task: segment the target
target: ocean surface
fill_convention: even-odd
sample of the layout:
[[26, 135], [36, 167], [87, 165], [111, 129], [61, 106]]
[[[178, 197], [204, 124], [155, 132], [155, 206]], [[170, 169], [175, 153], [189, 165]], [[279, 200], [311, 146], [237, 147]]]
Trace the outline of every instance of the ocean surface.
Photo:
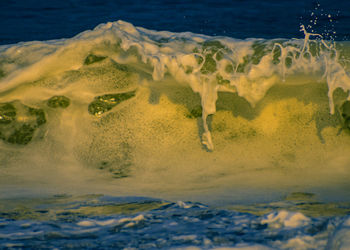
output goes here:
[[198, 1], [55, 1], [24, 1], [2, 0], [0, 7], [0, 249], [350, 249], [350, 6], [347, 1]]

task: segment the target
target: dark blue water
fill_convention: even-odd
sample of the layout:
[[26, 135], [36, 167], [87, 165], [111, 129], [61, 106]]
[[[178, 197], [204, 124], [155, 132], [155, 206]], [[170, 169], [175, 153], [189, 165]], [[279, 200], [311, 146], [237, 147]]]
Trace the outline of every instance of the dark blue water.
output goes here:
[[[343, 224], [343, 218], [336, 216], [330, 216], [331, 207], [323, 204], [313, 205], [309, 201], [302, 204], [313, 207], [308, 211], [322, 216], [313, 218], [304, 216], [298, 212], [287, 212], [283, 210], [276, 212], [269, 211], [280, 205], [289, 208], [291, 204], [295, 205], [299, 203], [287, 202], [276, 204], [263, 204], [254, 212], [258, 214], [259, 209], [268, 213], [264, 216], [259, 216], [253, 213], [246, 213], [229, 210], [213, 209], [198, 203], [179, 202], [175, 203], [149, 199], [131, 197], [124, 199], [109, 197], [74, 197], [77, 201], [72, 202], [73, 197], [63, 196], [32, 201], [26, 200], [28, 207], [16, 206], [16, 200], [7, 200], [7, 206], [13, 209], [0, 212], [0, 249], [188, 249], [215, 249], [219, 247], [230, 249], [262, 250], [277, 249], [338, 249], [339, 240], [346, 238], [346, 225], [350, 222], [350, 218]], [[347, 209], [338, 208], [338, 212], [344, 213]], [[329, 230], [336, 231], [333, 235]], [[101, 215], [101, 211], [108, 214]]]
[[[1, 0], [0, 5], [0, 44], [9, 44], [24, 41], [57, 39], [71, 37], [85, 30], [94, 28], [98, 24], [110, 21], [123, 20], [145, 28], [157, 30], [167, 30], [175, 32], [191, 31], [195, 33], [242, 38], [254, 37], [259, 38], [302, 38], [303, 34], [299, 30], [300, 24], [308, 24], [313, 19], [310, 14], [314, 12], [318, 15], [317, 32], [323, 33], [327, 30], [336, 30], [336, 40], [347, 40], [350, 24], [350, 7], [348, 1], [332, 1], [328, 0], [318, 1], [264, 0], [233, 0], [229, 1], [225, 0], [186, 1], [154, 0], [149, 1], [137, 0], [130, 1], [110, 0], [103, 1], [91, 0], [68, 0], [64, 1], [56, 0], [45, 1], [41, 0]], [[332, 14], [332, 23], [329, 22], [328, 14]]]

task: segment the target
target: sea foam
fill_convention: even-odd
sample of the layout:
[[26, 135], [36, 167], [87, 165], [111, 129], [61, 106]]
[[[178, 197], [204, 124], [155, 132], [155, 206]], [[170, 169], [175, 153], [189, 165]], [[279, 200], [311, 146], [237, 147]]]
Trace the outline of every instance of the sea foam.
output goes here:
[[328, 85], [328, 91], [330, 114], [334, 113], [333, 93], [338, 87], [347, 92], [350, 88], [350, 79], [346, 70], [347, 62], [337, 49], [335, 43], [324, 41], [320, 35], [310, 33], [302, 26], [305, 38], [288, 40], [284, 39], [267, 40], [259, 39], [240, 40], [224, 37], [211, 37], [187, 32], [183, 33], [160, 32], [144, 29], [123, 21], [118, 21], [99, 25], [94, 30], [84, 32], [71, 39], [46, 42], [37, 42], [23, 43], [11, 46], [4, 46], [0, 49], [2, 61], [1, 70], [3, 75], [0, 85], [0, 90], [3, 92], [25, 83], [32, 82], [47, 76], [58, 76], [65, 72], [79, 69], [88, 63], [87, 59], [98, 61], [108, 58], [122, 64], [135, 64], [147, 71], [152, 71], [151, 75], [154, 81], [161, 81], [168, 73], [179, 83], [185, 82], [191, 86], [192, 90], [200, 95], [201, 99], [203, 126], [202, 143], [211, 151], [214, 147], [207, 121], [208, 115], [216, 113], [216, 104], [218, 97], [218, 92], [236, 92], [253, 106], [263, 98], [271, 87], [277, 84], [303, 84], [302, 79], [294, 80], [298, 76], [303, 76], [309, 80], [320, 81], [324, 78]]
[[[141, 193], [168, 197], [169, 193], [182, 199], [182, 194], [207, 190], [225, 195], [233, 190], [241, 197], [246, 195], [236, 190], [275, 188], [282, 190], [298, 186], [319, 187], [321, 183], [331, 190], [338, 190], [337, 185], [347, 186], [350, 141], [348, 131], [350, 119], [348, 96], [349, 82], [348, 71], [349, 43], [327, 41], [303, 28], [305, 39], [250, 39], [242, 40], [226, 37], [212, 37], [199, 34], [148, 30], [122, 21], [98, 25], [94, 30], [86, 31], [72, 38], [51, 41], [22, 43], [0, 47], [0, 86], [1, 92], [0, 159], [3, 165], [0, 183], [10, 186], [14, 178], [38, 187], [51, 185], [68, 190], [89, 190], [91, 181], [103, 191], [128, 194]], [[118, 183], [103, 180], [114, 177]], [[304, 177], [297, 178], [301, 170]], [[350, 189], [342, 188], [344, 194]]]

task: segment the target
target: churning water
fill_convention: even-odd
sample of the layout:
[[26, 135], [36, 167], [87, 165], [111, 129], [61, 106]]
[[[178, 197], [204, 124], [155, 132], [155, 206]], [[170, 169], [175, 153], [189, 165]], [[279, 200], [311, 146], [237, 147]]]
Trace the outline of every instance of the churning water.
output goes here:
[[22, 248], [193, 248], [208, 249], [226, 247], [237, 249], [349, 249], [350, 221], [349, 214], [350, 180], [350, 43], [345, 39], [346, 28], [341, 29], [342, 41], [338, 41], [334, 26], [330, 25], [324, 34], [315, 29], [319, 18], [331, 23], [342, 14], [317, 14], [317, 6], [310, 13], [310, 22], [300, 25], [301, 38], [253, 38], [239, 39], [226, 36], [213, 36], [189, 32], [154, 31], [123, 21], [102, 23], [69, 39], [23, 42], [0, 46], [0, 248]]

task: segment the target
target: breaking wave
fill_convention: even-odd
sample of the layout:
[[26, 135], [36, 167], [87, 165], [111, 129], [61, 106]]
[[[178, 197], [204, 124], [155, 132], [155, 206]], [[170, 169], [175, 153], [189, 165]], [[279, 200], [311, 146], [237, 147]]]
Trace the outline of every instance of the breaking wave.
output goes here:
[[[226, 37], [212, 37], [198, 34], [148, 30], [122, 21], [100, 24], [93, 30], [86, 31], [72, 38], [42, 42], [26, 42], [0, 47], [0, 139], [3, 186], [10, 185], [14, 179], [39, 185], [57, 185], [67, 189], [81, 185], [83, 190], [89, 190], [87, 183], [100, 181], [106, 187], [100, 190], [117, 190], [121, 193], [132, 194], [140, 190], [147, 195], [158, 191], [161, 198], [170, 192], [181, 196], [184, 190], [194, 192], [243, 189], [247, 187], [292, 189], [320, 187], [320, 182], [331, 190], [347, 185], [350, 142], [349, 138], [350, 114], [349, 43], [323, 40], [321, 35], [310, 33], [301, 25], [304, 39], [250, 39], [242, 40]], [[110, 180], [110, 175], [119, 180], [118, 185]], [[40, 183], [35, 181], [39, 176], [46, 176]], [[297, 177], [301, 170], [303, 178]]]

